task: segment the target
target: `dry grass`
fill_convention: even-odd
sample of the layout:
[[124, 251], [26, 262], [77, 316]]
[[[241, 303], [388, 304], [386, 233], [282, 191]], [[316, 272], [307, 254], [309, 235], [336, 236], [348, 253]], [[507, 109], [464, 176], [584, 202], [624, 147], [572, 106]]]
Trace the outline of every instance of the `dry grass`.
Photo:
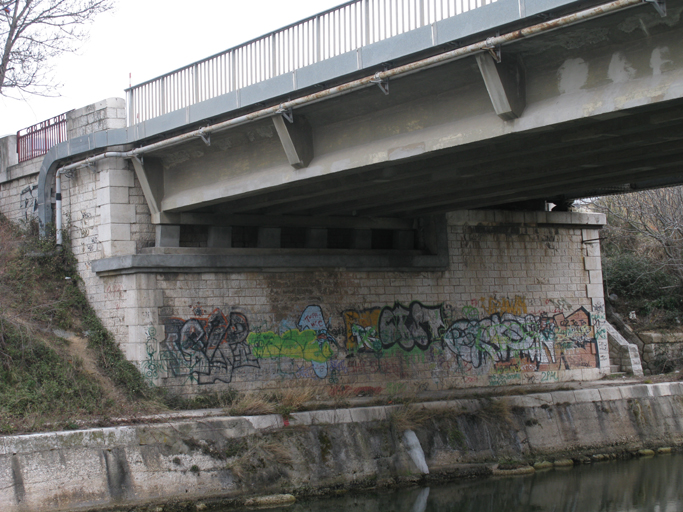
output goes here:
[[226, 411], [231, 415], [236, 416], [255, 415], [272, 414], [276, 412], [276, 405], [271, 401], [262, 393], [253, 392], [255, 393], [246, 393], [240, 395]]
[[511, 409], [507, 401], [500, 399], [494, 400], [490, 399], [486, 399], [480, 410], [473, 414], [488, 423], [503, 423], [508, 425], [512, 425], [512, 420]]
[[277, 393], [273, 397], [278, 404], [277, 407], [277, 411], [283, 414], [304, 410], [306, 409], [306, 404], [316, 400], [318, 391], [312, 387], [304, 386], [306, 387], [294, 387], [286, 388], [281, 392]]
[[391, 412], [389, 420], [393, 427], [398, 431], [415, 430], [434, 418], [439, 415], [439, 411], [408, 404], [397, 408]]
[[227, 466], [239, 480], [245, 480], [249, 475], [254, 473], [259, 470], [275, 465], [285, 465], [290, 466], [292, 462], [292, 458], [285, 445], [275, 439], [251, 438], [249, 441], [249, 449], [233, 461]]
[[289, 387], [274, 393], [261, 392], [241, 393], [226, 410], [230, 415], [238, 416], [247, 415], [278, 414], [287, 415], [297, 411], [306, 410], [307, 404], [314, 402], [317, 398], [318, 389], [306, 386], [300, 387]]

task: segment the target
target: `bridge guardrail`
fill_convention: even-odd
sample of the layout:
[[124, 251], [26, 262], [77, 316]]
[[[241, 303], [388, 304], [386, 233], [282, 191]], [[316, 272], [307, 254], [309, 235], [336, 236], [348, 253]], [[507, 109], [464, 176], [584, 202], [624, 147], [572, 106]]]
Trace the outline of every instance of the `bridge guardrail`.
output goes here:
[[353, 0], [341, 5], [161, 76], [126, 89], [127, 95], [129, 126], [275, 77], [336, 56], [495, 2], [497, 0]]
[[67, 112], [18, 131], [17, 134], [17, 151], [19, 163], [44, 155], [54, 146], [67, 140]]

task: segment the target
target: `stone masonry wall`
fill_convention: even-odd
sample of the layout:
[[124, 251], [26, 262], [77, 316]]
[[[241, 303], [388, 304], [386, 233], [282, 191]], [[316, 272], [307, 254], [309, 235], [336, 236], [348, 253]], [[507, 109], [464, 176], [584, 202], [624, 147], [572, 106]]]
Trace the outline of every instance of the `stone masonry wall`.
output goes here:
[[[95, 259], [135, 253], [155, 242], [148, 208], [130, 163], [120, 158], [98, 161], [95, 171], [83, 167], [62, 180], [64, 211], [87, 297], [130, 360], [135, 362], [151, 383], [185, 394], [222, 389], [279, 389], [290, 386], [317, 386], [331, 396], [410, 392], [458, 387], [592, 379], [610, 371], [605, 331], [598, 231], [602, 216], [573, 213], [466, 211], [448, 214], [450, 268], [441, 272], [364, 272], [335, 269], [300, 272], [226, 273], [145, 273], [97, 277], [89, 267]], [[1, 210], [12, 218], [21, 216], [21, 203], [11, 194], [26, 186], [20, 179], [2, 184]], [[88, 120], [92, 113], [86, 108], [82, 114]]]
[[609, 371], [596, 226], [571, 224], [582, 215], [543, 213], [526, 223], [523, 214], [472, 211], [449, 214], [450, 269], [444, 272], [361, 272], [331, 271], [275, 273], [173, 273], [124, 276], [118, 285], [129, 296], [126, 317], [129, 333], [125, 351], [152, 381], [186, 394], [229, 386], [239, 389], [280, 389], [291, 385], [323, 386], [330, 395], [394, 393], [472, 386], [591, 379]]

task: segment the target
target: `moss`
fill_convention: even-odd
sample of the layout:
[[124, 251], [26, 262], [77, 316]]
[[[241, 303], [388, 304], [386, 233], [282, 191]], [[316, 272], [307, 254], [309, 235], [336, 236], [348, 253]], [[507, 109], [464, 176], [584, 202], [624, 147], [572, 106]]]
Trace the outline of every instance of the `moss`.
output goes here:
[[327, 435], [323, 430], [320, 430], [318, 434], [318, 439], [320, 447], [322, 459], [325, 461], [327, 461], [332, 451], [332, 445], [331, 441]]

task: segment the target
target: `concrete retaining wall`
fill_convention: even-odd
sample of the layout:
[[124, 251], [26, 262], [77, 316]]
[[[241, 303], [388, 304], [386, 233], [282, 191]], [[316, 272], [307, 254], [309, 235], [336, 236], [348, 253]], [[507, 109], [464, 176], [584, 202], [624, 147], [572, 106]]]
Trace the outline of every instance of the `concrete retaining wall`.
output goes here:
[[[0, 437], [0, 501], [5, 512], [89, 509], [119, 505], [123, 507], [152, 501], [165, 502], [280, 492], [305, 492], [333, 486], [371, 485], [463, 474], [463, 464], [491, 462], [503, 457], [530, 460], [557, 459], [681, 444], [683, 437], [683, 384], [668, 383], [562, 391], [514, 397], [425, 403], [408, 414], [401, 406], [376, 407], [295, 413], [286, 419], [281, 416], [230, 417], [210, 416], [199, 419], [145, 425], [29, 435]], [[485, 466], [472, 471], [486, 474]]]

